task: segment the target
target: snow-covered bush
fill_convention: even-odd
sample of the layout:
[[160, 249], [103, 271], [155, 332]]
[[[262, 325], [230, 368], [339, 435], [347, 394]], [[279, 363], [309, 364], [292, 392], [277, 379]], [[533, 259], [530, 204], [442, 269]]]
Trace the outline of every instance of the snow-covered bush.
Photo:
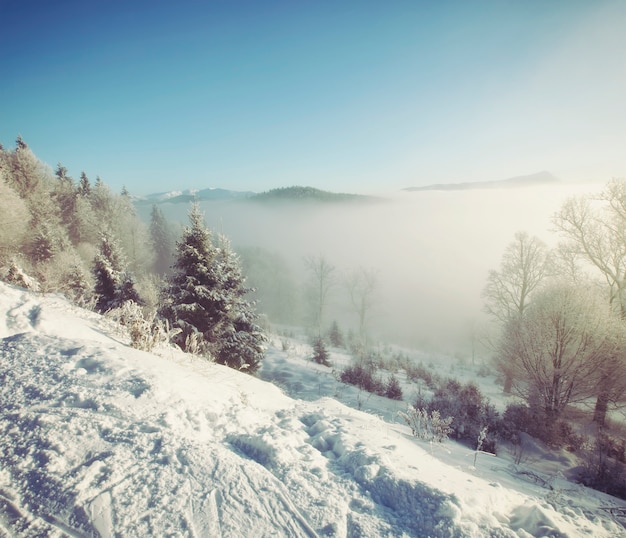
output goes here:
[[455, 438], [473, 445], [478, 437], [482, 429], [486, 426], [489, 432], [483, 443], [483, 450], [495, 453], [496, 445], [496, 434], [500, 425], [499, 417], [495, 408], [482, 394], [476, 385], [470, 382], [464, 385], [453, 379], [448, 379], [436, 389], [432, 399], [427, 405], [428, 412], [437, 411], [443, 416], [450, 416], [454, 418], [452, 432]]
[[426, 441], [443, 442], [447, 440], [449, 435], [452, 431], [451, 425], [453, 421], [453, 417], [442, 418], [439, 412], [435, 410], [430, 413], [425, 409], [421, 409], [410, 406], [406, 412], [399, 412], [399, 416], [402, 417], [410, 428], [413, 435], [418, 438]]
[[11, 260], [7, 269], [4, 275], [4, 279], [9, 283], [27, 289], [34, 291], [39, 291], [40, 286], [36, 279], [30, 276], [25, 272], [20, 264], [15, 260]]
[[131, 300], [126, 302], [120, 307], [112, 310], [107, 313], [107, 317], [116, 321], [127, 330], [131, 342], [131, 346], [140, 350], [149, 351], [153, 350], [158, 344], [165, 343], [168, 337], [167, 332], [162, 321], [158, 320], [154, 312], [146, 314], [140, 305]]

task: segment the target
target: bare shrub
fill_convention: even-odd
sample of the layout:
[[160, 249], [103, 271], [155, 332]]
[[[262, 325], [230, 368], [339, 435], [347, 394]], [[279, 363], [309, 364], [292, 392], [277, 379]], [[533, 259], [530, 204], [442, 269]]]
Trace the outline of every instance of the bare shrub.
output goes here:
[[157, 319], [154, 312], [146, 314], [140, 305], [132, 301], [126, 301], [122, 306], [107, 313], [107, 317], [117, 321], [120, 325], [126, 329], [130, 338], [132, 347], [145, 351], [152, 351], [158, 345], [168, 341], [168, 332], [164, 326], [162, 321]]
[[411, 406], [404, 412], [398, 413], [404, 420], [410, 428], [413, 435], [419, 439], [441, 443], [447, 440], [449, 435], [452, 431], [451, 425], [453, 421], [452, 417], [441, 418], [440, 413], [436, 410], [429, 413], [425, 409], [417, 408]]

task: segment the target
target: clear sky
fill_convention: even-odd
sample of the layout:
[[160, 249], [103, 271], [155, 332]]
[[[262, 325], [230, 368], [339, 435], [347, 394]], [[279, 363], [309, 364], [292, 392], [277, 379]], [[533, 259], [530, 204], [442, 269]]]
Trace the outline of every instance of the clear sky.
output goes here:
[[499, 179], [547, 170], [565, 180], [605, 180], [626, 176], [626, 4], [623, 0], [357, 1], [265, 1], [0, 0], [0, 142], [11, 149], [19, 133], [41, 159], [53, 166], [60, 160], [76, 179], [83, 169], [92, 180], [98, 175], [116, 190], [125, 185], [134, 195], [183, 188], [217, 187], [259, 191], [292, 184], [355, 192], [378, 192], [425, 184]]

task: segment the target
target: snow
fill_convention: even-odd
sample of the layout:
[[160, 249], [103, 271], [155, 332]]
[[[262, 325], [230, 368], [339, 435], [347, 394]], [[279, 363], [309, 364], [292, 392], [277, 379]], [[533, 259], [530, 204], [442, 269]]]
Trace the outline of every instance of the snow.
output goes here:
[[308, 346], [296, 342], [284, 352], [277, 337], [271, 345], [261, 375], [282, 381], [280, 386], [165, 347], [152, 354], [127, 347], [126, 340], [105, 317], [72, 306], [59, 296], [35, 294], [0, 282], [0, 536], [179, 536], [183, 537], [306, 536], [526, 537], [530, 536], [589, 537], [626, 536], [625, 529], [603, 508], [623, 506], [618, 500], [555, 478], [550, 489], [525, 478], [538, 475], [517, 473], [507, 459], [479, 454], [474, 468], [474, 452], [452, 442], [435, 446], [415, 439], [396, 416], [405, 404], [363, 394], [338, 382], [330, 369], [307, 361]]

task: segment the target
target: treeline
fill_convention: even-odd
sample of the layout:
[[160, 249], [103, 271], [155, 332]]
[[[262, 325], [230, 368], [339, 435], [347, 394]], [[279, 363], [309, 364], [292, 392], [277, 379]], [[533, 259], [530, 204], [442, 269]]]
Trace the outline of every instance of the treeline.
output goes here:
[[137, 217], [129, 192], [124, 188], [120, 194], [113, 193], [99, 177], [93, 183], [84, 171], [76, 181], [60, 162], [54, 171], [37, 159], [23, 139], [18, 136], [15, 148], [10, 150], [0, 147], [0, 278], [17, 285], [38, 291], [63, 293], [76, 304], [112, 315], [129, 328], [133, 345], [148, 349], [164, 336], [183, 349], [206, 356], [226, 365], [252, 372], [257, 369], [263, 356], [265, 336], [256, 322], [257, 316], [253, 303], [246, 299], [248, 291], [239, 260], [225, 237], [216, 237], [205, 227], [203, 218], [195, 205], [190, 214], [190, 224], [181, 231], [172, 228], [157, 206], [153, 206], [150, 225], [145, 224]]

